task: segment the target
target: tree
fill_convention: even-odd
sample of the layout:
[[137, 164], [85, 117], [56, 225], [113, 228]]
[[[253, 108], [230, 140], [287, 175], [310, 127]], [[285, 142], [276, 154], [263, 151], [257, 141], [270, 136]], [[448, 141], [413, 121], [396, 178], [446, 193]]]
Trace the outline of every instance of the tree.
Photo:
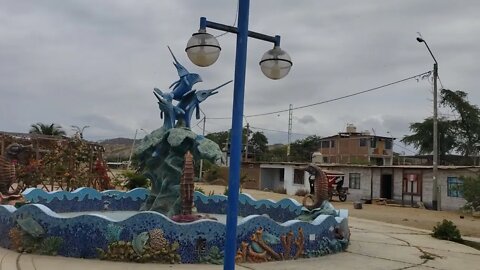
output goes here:
[[472, 209], [475, 211], [480, 211], [480, 175], [475, 176], [477, 177], [462, 177], [463, 183], [463, 184], [460, 188], [462, 192], [464, 198], [467, 202], [465, 206], [465, 208]]
[[[449, 107], [458, 114], [458, 118], [453, 120], [442, 118], [438, 119], [438, 145], [439, 155], [442, 161], [444, 156], [454, 150], [462, 154], [467, 157], [478, 153], [480, 137], [480, 110], [477, 105], [471, 105], [467, 99], [467, 93], [460, 91], [454, 91], [442, 88], [440, 104], [444, 106]], [[410, 129], [413, 134], [404, 136], [402, 142], [413, 145], [421, 153], [429, 153], [433, 152], [433, 122], [432, 118], [427, 118], [422, 122], [410, 124]]]
[[[410, 131], [414, 134], [405, 136], [401, 141], [406, 144], [413, 145], [417, 149], [419, 149], [419, 154], [428, 154], [432, 153], [433, 149], [433, 118], [426, 118], [423, 122], [410, 124]], [[438, 127], [439, 140], [438, 141], [440, 161], [445, 159], [443, 157], [455, 148], [456, 140], [456, 136], [454, 126], [454, 121], [448, 120], [445, 118], [440, 118], [437, 123]]]
[[452, 108], [453, 111], [459, 114], [459, 118], [453, 122], [456, 130], [456, 150], [460, 153], [467, 157], [472, 154], [476, 154], [478, 150], [478, 145], [477, 144], [480, 140], [480, 110], [477, 105], [470, 104], [467, 99], [467, 93], [460, 91], [454, 91], [442, 88], [441, 93], [442, 98], [440, 104]]
[[296, 141], [291, 144], [290, 159], [291, 161], [306, 162], [310, 162], [313, 153], [319, 150], [321, 143], [321, 137], [316, 135], [312, 135], [305, 138]]
[[54, 123], [50, 124], [38, 123], [31, 125], [31, 129], [29, 131], [30, 134], [38, 134], [56, 136], [62, 136], [66, 135], [66, 133], [62, 128], [61, 126]]
[[221, 132], [216, 132], [207, 134], [205, 137], [213, 141], [219, 145], [222, 150], [224, 145], [229, 142], [229, 131], [219, 131]]
[[267, 137], [262, 133], [264, 132], [253, 132], [249, 140], [249, 153], [251, 150], [255, 156], [255, 160], [257, 161], [262, 160], [264, 155], [268, 152], [268, 141]]

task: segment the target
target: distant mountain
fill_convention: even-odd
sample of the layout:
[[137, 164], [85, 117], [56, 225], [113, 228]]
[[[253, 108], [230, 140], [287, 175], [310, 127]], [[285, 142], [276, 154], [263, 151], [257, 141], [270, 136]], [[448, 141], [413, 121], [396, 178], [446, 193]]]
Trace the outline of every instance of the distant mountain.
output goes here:
[[[115, 138], [111, 139], [108, 139], [97, 142], [105, 147], [105, 159], [109, 161], [126, 161], [129, 159], [132, 148], [133, 139], [125, 138]], [[141, 140], [136, 140], [135, 145], [136, 147], [140, 142]]]

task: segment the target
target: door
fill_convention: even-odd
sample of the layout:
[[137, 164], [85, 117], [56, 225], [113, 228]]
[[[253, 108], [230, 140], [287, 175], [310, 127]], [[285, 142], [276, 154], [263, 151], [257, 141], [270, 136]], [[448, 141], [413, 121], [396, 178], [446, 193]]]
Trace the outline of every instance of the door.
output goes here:
[[381, 180], [381, 198], [392, 199], [393, 197], [393, 176], [390, 174], [383, 174]]

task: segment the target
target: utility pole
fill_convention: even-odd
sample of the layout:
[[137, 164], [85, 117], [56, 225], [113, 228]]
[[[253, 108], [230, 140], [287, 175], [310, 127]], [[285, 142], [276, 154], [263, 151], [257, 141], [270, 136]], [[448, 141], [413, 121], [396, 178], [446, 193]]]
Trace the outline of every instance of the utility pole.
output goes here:
[[[199, 179], [201, 182], [203, 175], [203, 158], [202, 160], [201, 158], [200, 163]], [[202, 134], [204, 137], [205, 133], [206, 117], [204, 114], [203, 123]]]
[[433, 121], [433, 162], [433, 195], [432, 200], [433, 208], [440, 211], [441, 209], [441, 195], [440, 188], [438, 184], [438, 178], [437, 180], [438, 172], [438, 118], [437, 89], [438, 69], [438, 65], [435, 61], [434, 66], [433, 74], [434, 86], [434, 96], [433, 100], [434, 104]]
[[246, 143], [245, 154], [244, 161], [245, 163], [248, 159], [248, 153], [249, 141], [250, 127], [248, 122], [247, 121], [246, 130]]
[[291, 104], [289, 104], [289, 113], [288, 130], [288, 135], [287, 152], [287, 161], [290, 161], [290, 147], [291, 141], [292, 127], [293, 109], [293, 105]]
[[129, 170], [130, 169], [131, 161], [134, 149], [135, 144], [138, 131], [138, 129], [136, 129], [134, 137], [132, 144], [130, 153], [128, 162], [127, 166], [127, 170]]
[[421, 43], [425, 44], [434, 61], [433, 70], [433, 132], [433, 156], [432, 189], [432, 203], [433, 209], [437, 210], [441, 210], [441, 192], [440, 187], [438, 184], [438, 130], [438, 115], [437, 92], [438, 68], [438, 63], [427, 43], [422, 37], [417, 37], [416, 40]]

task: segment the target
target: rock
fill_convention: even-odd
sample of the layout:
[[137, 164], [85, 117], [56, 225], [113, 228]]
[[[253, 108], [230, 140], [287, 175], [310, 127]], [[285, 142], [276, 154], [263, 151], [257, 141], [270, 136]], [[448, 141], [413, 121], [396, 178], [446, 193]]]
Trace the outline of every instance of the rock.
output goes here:
[[472, 216], [475, 218], [480, 218], [480, 211], [474, 211], [473, 213], [472, 211]]
[[358, 201], [356, 201], [352, 204], [354, 205], [354, 209], [362, 209], [363, 207], [363, 206], [362, 202]]

